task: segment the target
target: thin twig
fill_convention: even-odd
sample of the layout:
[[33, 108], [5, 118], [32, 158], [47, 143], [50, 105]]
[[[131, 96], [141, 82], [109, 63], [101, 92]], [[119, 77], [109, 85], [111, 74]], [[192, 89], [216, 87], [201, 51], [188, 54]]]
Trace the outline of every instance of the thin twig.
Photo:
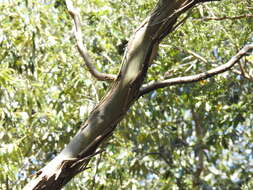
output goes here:
[[218, 21], [227, 20], [233, 20], [247, 18], [253, 18], [253, 14], [243, 14], [245, 15], [234, 16], [228, 17], [230, 16], [218, 17], [205, 17], [193, 19], [193, 20], [202, 21], [209, 21], [214, 20]]
[[80, 16], [79, 12], [75, 9], [71, 0], [65, 0], [67, 7], [68, 11], [74, 22], [75, 27], [75, 31], [74, 33], [77, 44], [77, 46], [78, 50], [90, 72], [93, 76], [99, 80], [108, 81], [112, 81], [116, 79], [116, 76], [111, 74], [107, 74], [99, 72], [96, 68], [92, 63], [92, 61], [85, 46], [83, 45], [83, 41], [81, 27]]
[[96, 164], [95, 173], [93, 177], [92, 184], [91, 190], [92, 188], [92, 190], [95, 189], [96, 181], [96, 176], [98, 172], [98, 168], [100, 161], [101, 163], [102, 155], [102, 151], [101, 154], [100, 154]]
[[189, 76], [179, 77], [174, 78], [165, 80], [164, 81], [154, 82], [141, 88], [140, 91], [139, 96], [143, 96], [145, 94], [157, 89], [178, 84], [183, 84], [195, 82], [203, 80], [211, 77], [224, 72], [228, 70], [232, 67], [234, 66], [234, 64], [238, 62], [242, 57], [248, 53], [248, 51], [253, 49], [253, 43], [249, 45], [247, 45], [243, 48], [234, 56], [226, 63], [222, 65], [205, 72], [194, 75]]
[[198, 59], [204, 62], [204, 63], [208, 63], [207, 59], [206, 59], [202, 56], [201, 55], [196, 53], [197, 52], [193, 52], [192, 50], [185, 50], [186, 52], [192, 55]]

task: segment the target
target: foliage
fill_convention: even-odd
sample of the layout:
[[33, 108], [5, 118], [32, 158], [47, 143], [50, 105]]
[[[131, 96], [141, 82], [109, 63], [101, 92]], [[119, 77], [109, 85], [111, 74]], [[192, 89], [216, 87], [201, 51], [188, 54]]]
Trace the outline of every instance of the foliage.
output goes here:
[[[139, 100], [118, 127], [114, 135], [105, 146], [105, 152], [97, 156], [96, 161], [90, 163], [91, 168], [74, 179], [65, 189], [179, 189], [227, 190], [238, 189], [248, 190], [253, 188], [252, 180], [253, 136], [252, 81], [232, 72], [227, 73], [197, 83], [170, 87], [152, 92]], [[0, 63], [0, 137], [1, 141], [0, 154], [0, 187], [4, 189], [21, 189], [28, 177], [56, 155], [70, 139], [98, 101], [104, 94], [108, 86], [106, 82], [96, 82], [87, 71], [76, 49], [72, 29], [72, 22], [62, 1], [20, 1], [1, 0], [0, 5]], [[251, 1], [226, 0], [218, 3], [201, 4], [190, 12], [190, 16], [185, 24], [163, 41], [155, 63], [151, 66], [147, 81], [159, 80], [165, 77], [184, 76], [205, 71], [217, 65], [224, 63], [244, 45], [253, 40], [253, 18], [202, 21], [202, 17], [219, 17], [249, 14], [252, 7]], [[130, 1], [92, 0], [86, 1], [76, 0], [76, 4], [80, 9], [83, 21], [82, 26], [85, 42], [89, 50], [93, 52], [92, 56], [98, 69], [105, 72], [116, 74], [120, 66], [122, 45], [154, 6], [156, 1]], [[241, 63], [247, 72], [253, 76], [253, 55], [248, 55]], [[205, 59], [206, 63], [191, 54], [189, 50], [196, 53]], [[200, 176], [196, 175], [203, 157], [204, 161]], [[202, 135], [197, 132], [197, 122], [201, 123]], [[239, 64], [234, 68], [240, 70]], [[196, 121], [194, 114], [198, 116]]]

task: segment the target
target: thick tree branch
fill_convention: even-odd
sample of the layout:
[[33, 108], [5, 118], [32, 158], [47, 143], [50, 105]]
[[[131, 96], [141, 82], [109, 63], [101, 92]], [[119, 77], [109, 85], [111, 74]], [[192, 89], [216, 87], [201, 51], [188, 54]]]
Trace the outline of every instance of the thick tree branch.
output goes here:
[[139, 96], [141, 96], [152, 91], [157, 89], [162, 88], [173, 85], [180, 84], [190, 83], [200, 81], [209, 78], [213, 76], [224, 72], [228, 70], [232, 67], [234, 66], [234, 64], [238, 62], [242, 57], [248, 53], [248, 51], [253, 49], [253, 43], [249, 45], [247, 45], [243, 48], [225, 64], [217, 67], [205, 72], [194, 75], [181, 77], [178, 77], [158, 82], [155, 82], [149, 85], [147, 85], [141, 88]]
[[[112, 84], [109, 90], [92, 111], [85, 122], [80, 127], [80, 129], [70, 142], [60, 153], [36, 174], [35, 178], [30, 181], [24, 188], [26, 190], [56, 190], [60, 189], [77, 174], [84, 170], [92, 157], [96, 154], [96, 150], [107, 138], [111, 136], [117, 125], [124, 117], [132, 105], [139, 97], [140, 88], [146, 76], [149, 67], [156, 53], [159, 42], [168, 34], [172, 32], [178, 18], [197, 3], [201, 2], [201, 0], [159, 0], [157, 6], [151, 14], [133, 34], [130, 39], [122, 61], [122, 65], [117, 78]], [[83, 46], [81, 42], [81, 36], [80, 21], [78, 16], [72, 6], [71, 1], [66, 0], [69, 12], [74, 20], [76, 29], [76, 37], [80, 53], [84, 53], [83, 58], [87, 59], [86, 50], [82, 51]], [[89, 58], [87, 63], [90, 63]]]
[[99, 72], [96, 68], [92, 63], [92, 61], [85, 46], [83, 44], [82, 33], [81, 28], [80, 15], [77, 10], [73, 7], [73, 4], [71, 0], [65, 0], [66, 3], [68, 11], [74, 22], [75, 27], [75, 31], [74, 33], [77, 44], [77, 46], [78, 50], [90, 72], [93, 76], [99, 80], [108, 81], [112, 81], [116, 79], [116, 76], [111, 74], [107, 74]]

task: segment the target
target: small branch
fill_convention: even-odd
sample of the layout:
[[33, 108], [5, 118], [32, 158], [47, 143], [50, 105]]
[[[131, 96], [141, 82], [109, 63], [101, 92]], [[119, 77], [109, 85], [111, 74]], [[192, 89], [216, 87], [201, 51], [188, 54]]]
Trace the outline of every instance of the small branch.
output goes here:
[[218, 21], [227, 20], [233, 20], [245, 18], [253, 18], [253, 14], [246, 14], [242, 15], [229, 17], [228, 16], [220, 17], [209, 17], [197, 18], [193, 20], [203, 21], [207, 21], [214, 20]]
[[[234, 68], [233, 69], [232, 67], [231, 72], [236, 74], [239, 75], [240, 75], [245, 78], [251, 81], [253, 81], [253, 76], [252, 76], [244, 70], [244, 72], [238, 70]], [[214, 66], [217, 66], [219, 64], [214, 64]], [[240, 63], [240, 70], [242, 66]]]
[[165, 80], [164, 81], [156, 82], [153, 83], [145, 86], [141, 88], [139, 93], [139, 97], [144, 95], [145, 94], [157, 89], [178, 84], [183, 84], [195, 82], [203, 80], [211, 77], [224, 72], [228, 70], [232, 67], [234, 66], [234, 64], [238, 62], [242, 57], [248, 53], [248, 51], [253, 49], [253, 43], [249, 45], [247, 45], [243, 48], [225, 64], [217, 67], [205, 72], [194, 75], [189, 76], [179, 77], [174, 78]]
[[80, 15], [77, 10], [73, 7], [73, 4], [71, 0], [65, 0], [67, 7], [68, 11], [74, 22], [75, 27], [75, 31], [74, 33], [77, 44], [77, 48], [85, 63], [88, 68], [89, 72], [96, 78], [99, 80], [108, 81], [112, 81], [116, 79], [116, 76], [111, 74], [107, 74], [99, 72], [96, 68], [92, 63], [92, 61], [85, 46], [83, 44], [82, 33], [81, 28]]
[[157, 155], [164, 160], [164, 161], [167, 165], [171, 165], [172, 164], [166, 157], [163, 153], [159, 152], [148, 152], [150, 153], [146, 153], [146, 155]]
[[186, 22], [187, 18], [188, 19], [190, 15], [189, 13], [192, 11], [189, 11], [187, 15], [180, 21], [174, 26], [172, 30], [174, 31]]
[[91, 190], [95, 189], [96, 183], [96, 176], [98, 172], [98, 168], [99, 164], [101, 161], [102, 155], [102, 151], [101, 154], [100, 154], [98, 159], [96, 165], [95, 173], [93, 177], [91, 189], [93, 189]]
[[243, 76], [245, 76], [246, 71], [245, 70], [240, 62], [238, 62], [239, 66], [240, 69]]
[[234, 69], [232, 69], [232, 72], [236, 74], [240, 75], [245, 78], [253, 82], [253, 76], [249, 75], [248, 73], [244, 73], [238, 70]]
[[[181, 48], [177, 46], [172, 46], [175, 48], [179, 50], [189, 54], [194, 57], [200, 61], [201, 61], [207, 64], [208, 62], [208, 60], [199, 54], [191, 50], [186, 50], [188, 49]], [[190, 64], [190, 68], [189, 66], [188, 69], [185, 70], [188, 70], [192, 68], [192, 63], [184, 63], [186, 64], [181, 64], [175, 68], [173, 68], [165, 72], [164, 76], [164, 80], [165, 79], [171, 78], [171, 74], [175, 72], [176, 68], [183, 68], [185, 66]], [[160, 45], [165, 47], [167, 46], [165, 45]]]
[[208, 63], [208, 61], [202, 56], [198, 54], [197, 53], [190, 50], [185, 50], [186, 52], [192, 55], [196, 58], [200, 60], [205, 63]]
[[205, 137], [206, 131], [205, 132], [202, 123], [203, 119], [200, 113], [202, 112], [195, 110], [195, 108], [193, 104], [191, 104], [191, 108], [192, 118], [195, 124], [195, 131], [197, 139], [197, 142], [195, 146], [196, 147], [194, 151], [195, 151], [195, 155], [196, 169], [193, 174], [193, 185], [195, 188], [196, 189], [200, 189], [198, 188], [201, 183], [201, 175], [204, 168], [204, 152], [203, 147], [204, 143], [203, 142], [203, 138]]

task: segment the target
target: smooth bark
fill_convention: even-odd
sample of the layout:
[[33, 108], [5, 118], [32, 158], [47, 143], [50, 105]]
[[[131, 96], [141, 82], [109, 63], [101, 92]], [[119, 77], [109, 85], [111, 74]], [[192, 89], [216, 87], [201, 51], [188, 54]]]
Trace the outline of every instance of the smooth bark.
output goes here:
[[157, 52], [158, 46], [160, 42], [168, 33], [172, 32], [179, 16], [186, 11], [194, 6], [195, 4], [204, 1], [196, 0], [160, 0], [154, 10], [136, 30], [130, 39], [124, 55], [121, 68], [116, 80], [112, 84], [107, 94], [100, 101], [93, 111], [92, 111], [87, 120], [81, 127], [79, 131], [62, 152], [37, 173], [34, 178], [25, 186], [25, 190], [43, 189], [50, 190], [55, 190], [60, 189], [77, 174], [85, 169], [91, 157], [95, 155], [97, 147], [108, 137], [111, 135], [116, 126], [126, 114], [132, 104], [139, 98], [140, 88], [146, 75], [148, 68], [152, 62]]

